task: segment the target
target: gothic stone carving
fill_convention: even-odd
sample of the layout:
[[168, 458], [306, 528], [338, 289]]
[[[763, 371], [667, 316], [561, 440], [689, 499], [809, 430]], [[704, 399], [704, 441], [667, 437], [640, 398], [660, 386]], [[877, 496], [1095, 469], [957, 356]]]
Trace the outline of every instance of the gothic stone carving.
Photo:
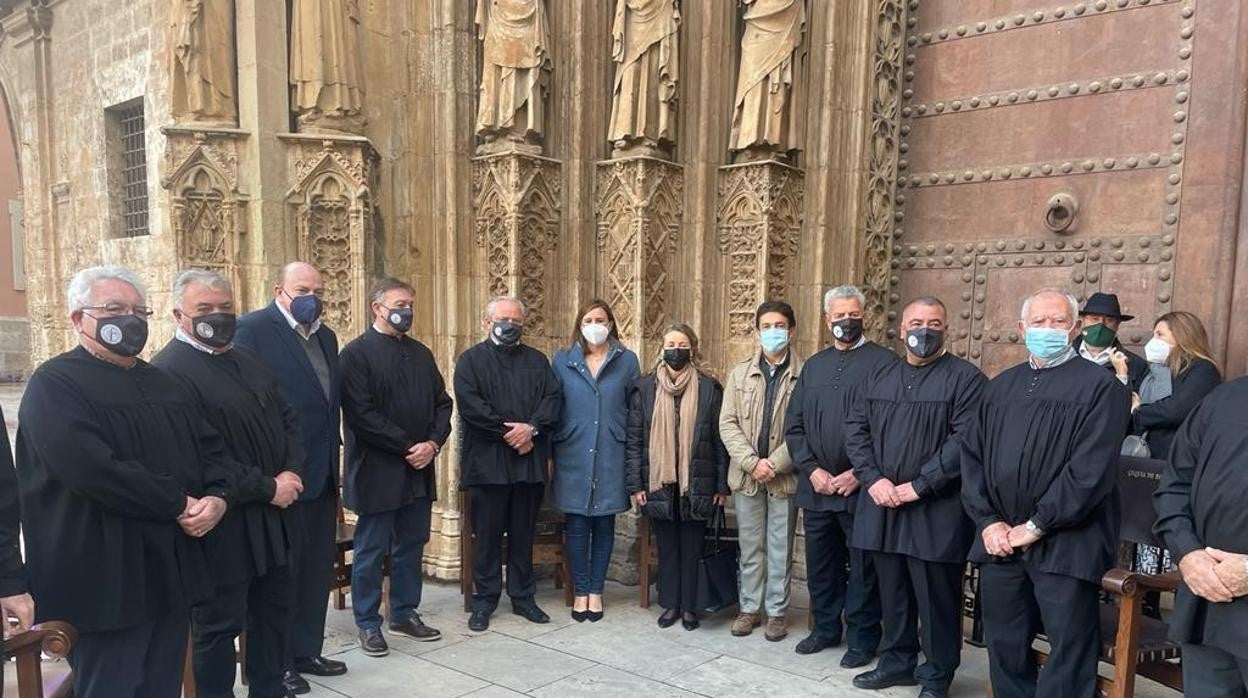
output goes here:
[[676, 139], [676, 109], [679, 73], [679, 27], [681, 18], [676, 0], [617, 0], [612, 32], [612, 58], [616, 68], [608, 138], [614, 146], [613, 156], [617, 157], [626, 152], [661, 156], [669, 152]]
[[887, 324], [888, 296], [892, 277], [890, 273], [890, 253], [894, 222], [894, 188], [897, 182], [902, 59], [905, 19], [904, 0], [876, 0], [876, 29], [872, 41], [872, 71], [875, 78], [870, 98], [870, 129], [866, 155], [867, 187], [864, 221], [864, 246], [862, 288], [867, 297], [865, 317], [866, 333], [876, 341], [884, 341]]
[[240, 133], [182, 129], [165, 129], [168, 144], [166, 149], [169, 175], [162, 180], [162, 185], [170, 194], [170, 219], [175, 241], [176, 256], [178, 267], [196, 267], [218, 271], [238, 284], [238, 236], [245, 233], [247, 196], [240, 192], [238, 180], [238, 151]]
[[801, 229], [804, 177], [801, 171], [779, 163], [765, 162], [727, 166], [720, 169], [717, 222], [719, 250], [728, 257], [728, 289], [729, 335], [733, 340], [749, 337], [753, 328], [754, 312], [759, 303], [767, 299], [787, 299]]
[[547, 298], [548, 256], [558, 239], [561, 192], [561, 164], [556, 160], [514, 152], [480, 157], [473, 159], [473, 197], [475, 241], [485, 252], [490, 295], [515, 295], [527, 303], [526, 336], [548, 338], [547, 316], [551, 299]]
[[300, 131], [362, 133], [366, 120], [363, 114], [364, 87], [359, 40], [360, 13], [358, 0], [294, 0], [291, 17], [290, 81], [292, 86], [292, 108], [299, 116]]
[[476, 132], [483, 142], [477, 151], [483, 154], [516, 150], [539, 155], [544, 132], [547, 80], [550, 69], [549, 38], [545, 0], [477, 0], [475, 20], [479, 38], [483, 43], [482, 64]]
[[674, 163], [642, 157], [599, 162], [596, 186], [597, 246], [603, 256], [605, 272], [605, 296], [612, 307], [621, 336], [643, 356], [648, 356], [646, 342], [655, 340], [667, 321], [667, 306], [671, 293], [669, 280], [683, 209], [683, 169]]
[[172, 0], [173, 27], [170, 33], [172, 70], [172, 112], [176, 121], [236, 125], [234, 39], [234, 0]]
[[325, 319], [335, 330], [348, 336], [355, 336], [368, 324], [362, 309], [366, 308], [367, 281], [373, 267], [372, 251], [375, 222], [376, 161], [379, 157], [365, 138], [310, 138], [286, 137], [290, 151], [292, 185], [287, 194], [288, 209], [298, 241], [300, 257], [317, 267], [323, 275], [325, 286]]

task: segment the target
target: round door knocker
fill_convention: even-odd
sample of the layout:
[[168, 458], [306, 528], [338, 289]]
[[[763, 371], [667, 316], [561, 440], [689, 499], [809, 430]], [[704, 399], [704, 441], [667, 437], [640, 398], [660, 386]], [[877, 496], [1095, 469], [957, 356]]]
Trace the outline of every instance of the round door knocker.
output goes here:
[[1052, 196], [1048, 201], [1044, 217], [1045, 226], [1052, 232], [1061, 233], [1069, 231], [1072, 227], [1079, 208], [1078, 201], [1074, 195], [1067, 192], [1062, 192]]

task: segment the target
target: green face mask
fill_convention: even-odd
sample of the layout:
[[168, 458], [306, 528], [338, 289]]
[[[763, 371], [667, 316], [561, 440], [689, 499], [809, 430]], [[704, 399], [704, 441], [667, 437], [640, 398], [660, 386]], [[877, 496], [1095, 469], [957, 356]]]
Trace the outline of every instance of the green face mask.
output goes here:
[[1109, 347], [1113, 342], [1116, 336], [1116, 331], [1109, 328], [1101, 322], [1097, 324], [1088, 326], [1083, 329], [1082, 334], [1086, 344], [1093, 347], [1102, 348]]

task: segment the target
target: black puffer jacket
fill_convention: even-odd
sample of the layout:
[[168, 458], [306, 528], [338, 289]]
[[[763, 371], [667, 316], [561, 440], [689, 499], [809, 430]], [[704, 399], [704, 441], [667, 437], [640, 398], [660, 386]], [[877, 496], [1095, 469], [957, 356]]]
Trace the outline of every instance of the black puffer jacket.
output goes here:
[[[713, 496], [718, 493], [726, 495], [730, 492], [727, 482], [728, 454], [720, 439], [718, 425], [723, 396], [722, 386], [715, 379], [699, 374], [698, 379], [698, 408], [690, 462], [689, 491], [680, 500], [680, 519], [708, 520], [714, 511]], [[635, 380], [630, 394], [625, 455], [627, 491], [631, 494], [648, 489], [650, 435], [657, 388], [655, 375], [650, 373]], [[642, 513], [655, 519], [672, 520], [673, 487], [667, 487], [649, 493]]]

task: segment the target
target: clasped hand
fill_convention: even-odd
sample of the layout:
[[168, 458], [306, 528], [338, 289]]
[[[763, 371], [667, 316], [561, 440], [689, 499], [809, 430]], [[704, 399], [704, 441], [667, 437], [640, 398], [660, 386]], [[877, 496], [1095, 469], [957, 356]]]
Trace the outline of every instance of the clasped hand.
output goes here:
[[1206, 548], [1193, 551], [1184, 556], [1180, 562], [1180, 572], [1184, 581], [1197, 596], [1215, 603], [1227, 603], [1239, 597], [1248, 595], [1248, 570], [1245, 570], [1245, 560], [1248, 556], [1227, 552], [1214, 548]]
[[822, 468], [816, 468], [811, 477], [811, 483], [816, 492], [826, 495], [850, 496], [858, 489], [860, 484], [854, 475], [852, 470], [847, 470], [837, 475], [833, 475]]
[[912, 483], [908, 482], [896, 485], [886, 478], [880, 478], [868, 489], [868, 493], [877, 505], [886, 508], [897, 508], [905, 504], [914, 502], [919, 500]]
[[437, 447], [432, 441], [426, 441], [415, 444], [411, 447], [405, 457], [406, 462], [414, 469], [420, 470], [428, 466], [437, 454]]
[[508, 430], [504, 435], [504, 441], [520, 455], [525, 455], [533, 450], [533, 429], [528, 423], [510, 422], [505, 422], [504, 425]]
[[197, 538], [202, 537], [212, 530], [226, 512], [227, 504], [223, 499], [217, 496], [210, 495], [199, 499], [190, 496], [186, 496], [186, 506], [183, 513], [178, 517], [178, 522], [186, 534]]
[[1027, 530], [1025, 524], [1012, 527], [1004, 522], [996, 522], [984, 528], [981, 536], [987, 553], [996, 557], [1007, 557], [1013, 554], [1017, 550], [1025, 550], [1039, 540], [1039, 536]]
[[283, 471], [274, 478], [276, 483], [275, 493], [270, 503], [280, 508], [287, 508], [295, 501], [302, 492], [304, 488], [301, 478], [296, 473], [289, 471]]

